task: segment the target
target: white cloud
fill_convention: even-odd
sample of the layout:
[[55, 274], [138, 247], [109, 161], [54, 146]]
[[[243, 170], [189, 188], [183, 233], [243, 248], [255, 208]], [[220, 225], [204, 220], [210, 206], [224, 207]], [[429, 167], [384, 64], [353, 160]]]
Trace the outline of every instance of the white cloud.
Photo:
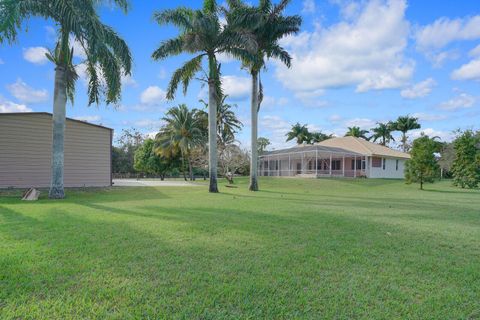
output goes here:
[[450, 19], [446, 17], [439, 18], [431, 24], [418, 28], [415, 35], [416, 41], [420, 50], [424, 50], [439, 49], [455, 41], [468, 40], [472, 40], [480, 38], [480, 15], [459, 19]]
[[469, 108], [473, 107], [473, 106], [476, 102], [476, 101], [475, 97], [465, 93], [460, 93], [458, 96], [442, 103], [438, 107], [445, 110], [453, 111], [458, 109]]
[[454, 70], [451, 75], [451, 78], [455, 80], [480, 80], [480, 59], [474, 59], [468, 63], [463, 65], [458, 69]]
[[123, 86], [130, 86], [134, 87], [138, 85], [135, 79], [130, 75], [122, 75], [121, 80], [121, 82]]
[[22, 104], [17, 104], [13, 102], [5, 100], [0, 94], [0, 113], [6, 113], [25, 112], [32, 112], [32, 109], [28, 108], [26, 105]]
[[317, 92], [327, 88], [335, 88], [355, 85], [358, 92], [402, 87], [411, 78], [414, 68], [413, 62], [404, 58], [404, 51], [407, 45], [409, 30], [409, 24], [405, 18], [406, 4], [404, 0], [377, 1], [372, 0], [362, 7], [356, 16], [350, 21], [342, 21], [327, 28], [318, 27], [313, 33], [303, 32], [299, 35], [286, 37], [280, 42], [292, 53], [293, 63], [291, 70], [277, 63], [276, 77], [288, 88], [293, 90], [298, 94]]
[[[282, 148], [289, 144], [286, 141], [286, 133], [290, 130], [292, 125], [280, 117], [273, 115], [266, 115], [261, 118], [259, 123], [260, 135], [268, 138], [271, 142], [271, 149], [277, 149]], [[291, 145], [295, 143], [290, 143]]]
[[229, 96], [230, 99], [235, 100], [243, 100], [249, 97], [250, 93], [250, 82], [251, 82], [250, 78], [237, 76], [222, 76], [222, 86], [225, 94]]
[[414, 99], [424, 97], [430, 94], [433, 88], [436, 84], [436, 82], [433, 78], [429, 78], [412, 86], [401, 91], [400, 95], [404, 98], [410, 99]]
[[154, 129], [158, 129], [164, 124], [163, 120], [142, 119], [141, 119], [133, 122], [133, 124], [135, 127], [146, 128], [154, 130]]
[[36, 90], [29, 86], [21, 79], [17, 79], [15, 83], [8, 85], [7, 88], [12, 95], [16, 98], [23, 103], [37, 103], [44, 102], [48, 100], [48, 91], [44, 89], [40, 90]]
[[74, 117], [74, 119], [87, 122], [96, 123], [100, 122], [101, 120], [101, 116], [97, 115], [93, 115], [95, 116], [82, 116]]
[[477, 45], [476, 47], [469, 52], [469, 55], [473, 57], [480, 57], [480, 45]]
[[369, 130], [375, 126], [376, 122], [374, 120], [366, 118], [355, 118], [345, 121], [345, 124], [344, 122], [345, 127], [352, 127], [356, 126], [362, 128], [360, 129]]
[[438, 130], [431, 128], [423, 128], [425, 129], [412, 130], [409, 135], [410, 135], [410, 139], [413, 140], [420, 137], [423, 134], [427, 135], [432, 138], [433, 137], [438, 137], [443, 141], [448, 142], [452, 140], [453, 140], [454, 136], [453, 132]]
[[423, 113], [419, 112], [420, 113], [415, 113], [410, 116], [417, 118], [421, 121], [439, 121], [444, 120], [448, 118], [446, 115], [434, 114]]
[[43, 47], [28, 47], [30, 48], [23, 49], [23, 55], [24, 59], [31, 63], [40, 65], [44, 64], [49, 61], [48, 60], [45, 53], [49, 53], [47, 49]]
[[141, 93], [140, 100], [142, 104], [151, 105], [157, 105], [165, 101], [166, 99], [166, 91], [157, 86], [150, 86]]
[[335, 115], [331, 115], [328, 119], [330, 122], [337, 123], [343, 120], [343, 117], [339, 116], [341, 115], [333, 114]]
[[264, 96], [261, 106], [261, 107], [270, 108], [280, 107], [285, 106], [289, 103], [289, 99], [285, 97], [275, 98], [277, 97], [268, 96]]
[[4, 64], [4, 62], [0, 57], [0, 65]]
[[303, 0], [303, 4], [302, 13], [314, 13], [316, 10], [316, 5], [314, 0]]

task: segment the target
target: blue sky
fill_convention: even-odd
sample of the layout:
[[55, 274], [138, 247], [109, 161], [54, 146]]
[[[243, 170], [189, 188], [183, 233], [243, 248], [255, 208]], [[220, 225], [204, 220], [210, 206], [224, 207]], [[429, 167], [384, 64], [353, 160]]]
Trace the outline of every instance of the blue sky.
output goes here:
[[[410, 114], [419, 117], [424, 132], [450, 140], [454, 129], [479, 128], [480, 118], [479, 92], [480, 78], [480, 9], [476, 1], [392, 0], [351, 1], [347, 0], [293, 0], [286, 14], [301, 14], [303, 18], [302, 31], [297, 35], [283, 39], [282, 44], [293, 56], [293, 67], [288, 70], [273, 60], [262, 76], [266, 96], [260, 115], [260, 135], [270, 138], [275, 149], [284, 146], [285, 134], [294, 122], [306, 123], [314, 130], [343, 135], [347, 127], [356, 125], [369, 130], [378, 121], [393, 120], [400, 115]], [[126, 15], [106, 7], [100, 9], [103, 21], [115, 28], [130, 46], [134, 57], [133, 77], [124, 79], [122, 102], [117, 108], [103, 105], [87, 107], [85, 80], [78, 81], [75, 105], [66, 107], [68, 117], [86, 120], [114, 128], [117, 134], [124, 128], [136, 128], [145, 133], [155, 132], [161, 124], [161, 118], [168, 107], [184, 102], [191, 108], [202, 107], [198, 100], [206, 95], [198, 82], [192, 84], [186, 96], [179, 93], [175, 101], [165, 101], [164, 93], [172, 72], [189, 57], [185, 55], [154, 63], [150, 56], [162, 41], [176, 35], [178, 31], [173, 27], [157, 25], [151, 18], [154, 11], [184, 5], [201, 5], [201, 1], [132, 1], [132, 10]], [[15, 45], [1, 44], [0, 49], [0, 112], [37, 111], [52, 111], [54, 66], [44, 58], [44, 49], [54, 47], [56, 25], [51, 21], [34, 19], [26, 23], [27, 31], [23, 31]], [[225, 91], [230, 95], [230, 103], [238, 104], [237, 113], [246, 126], [237, 138], [248, 148], [249, 126], [249, 77], [239, 64], [226, 57], [221, 57]], [[81, 62], [82, 51], [77, 50], [77, 62]], [[411, 137], [420, 135], [418, 130]]]

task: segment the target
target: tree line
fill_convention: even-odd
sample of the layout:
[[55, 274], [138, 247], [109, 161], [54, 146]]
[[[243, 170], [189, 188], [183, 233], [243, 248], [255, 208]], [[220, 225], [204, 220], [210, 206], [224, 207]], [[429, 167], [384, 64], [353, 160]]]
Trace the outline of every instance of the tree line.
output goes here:
[[[401, 132], [402, 137], [401, 138], [402, 149], [405, 153], [409, 149], [407, 132], [413, 130], [422, 128], [417, 118], [407, 115], [405, 116], [401, 116], [395, 121], [390, 121], [386, 123], [377, 123], [376, 127], [371, 129], [372, 135], [369, 136], [369, 130], [364, 130], [357, 126], [348, 127], [348, 131], [344, 135], [349, 136], [371, 140], [376, 143], [378, 140], [380, 145], [387, 146], [390, 142], [395, 140], [392, 134], [393, 132], [397, 131]], [[306, 124], [302, 125], [298, 122], [292, 126], [291, 129], [286, 135], [286, 142], [293, 140], [295, 140], [298, 145], [305, 144], [311, 144], [318, 143], [333, 137], [333, 134], [325, 134], [320, 131], [314, 132], [310, 132]]]

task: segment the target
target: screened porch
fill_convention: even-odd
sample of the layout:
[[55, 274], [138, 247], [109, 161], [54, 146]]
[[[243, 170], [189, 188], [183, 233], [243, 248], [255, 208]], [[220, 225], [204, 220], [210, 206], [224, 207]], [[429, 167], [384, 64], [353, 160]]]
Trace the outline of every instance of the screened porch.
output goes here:
[[316, 177], [351, 177], [353, 178], [366, 176], [367, 161], [367, 157], [360, 154], [337, 148], [313, 145], [299, 146], [288, 149], [267, 152], [259, 157], [259, 168], [258, 175], [262, 176], [295, 177], [293, 176]]

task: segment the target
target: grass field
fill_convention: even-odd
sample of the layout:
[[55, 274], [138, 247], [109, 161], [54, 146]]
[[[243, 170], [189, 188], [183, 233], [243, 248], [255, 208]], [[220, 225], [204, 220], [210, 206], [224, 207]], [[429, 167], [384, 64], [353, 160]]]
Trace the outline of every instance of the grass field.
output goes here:
[[0, 319], [350, 319], [480, 319], [480, 190], [470, 191], [453, 188], [448, 181], [429, 185], [422, 193], [417, 186], [389, 180], [321, 180], [261, 179], [262, 192], [254, 193], [246, 192], [247, 180], [239, 180], [237, 189], [221, 188], [222, 194], [208, 194], [205, 188], [132, 188], [68, 192], [68, 199], [61, 201], [41, 200], [35, 203], [20, 202], [12, 193], [0, 193]]

